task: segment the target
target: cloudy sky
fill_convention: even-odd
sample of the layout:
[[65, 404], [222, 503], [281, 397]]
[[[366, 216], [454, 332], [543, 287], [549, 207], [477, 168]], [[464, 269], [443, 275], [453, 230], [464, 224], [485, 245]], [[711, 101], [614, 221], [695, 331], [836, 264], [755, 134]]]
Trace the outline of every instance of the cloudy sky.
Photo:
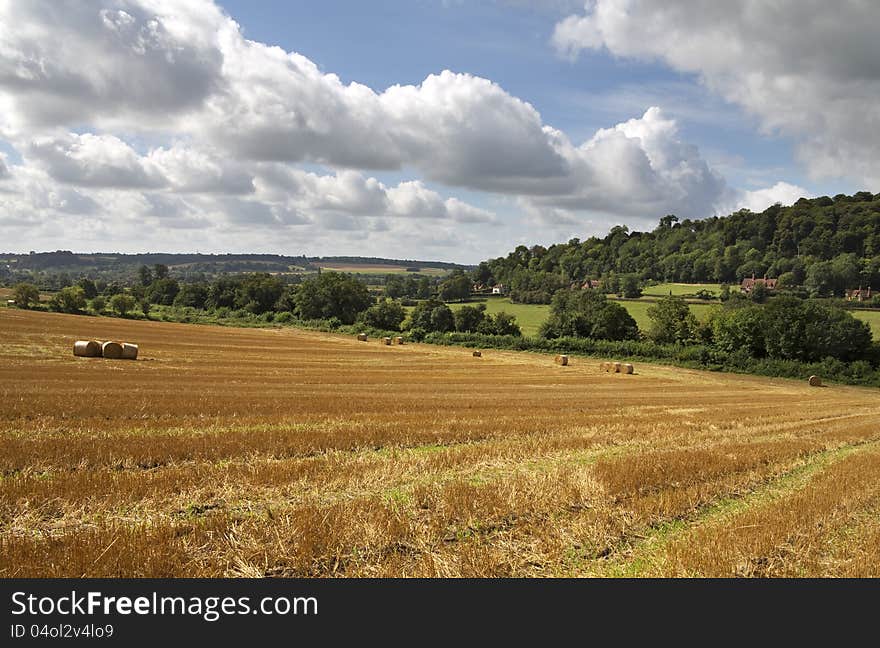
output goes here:
[[880, 190], [880, 5], [866, 1], [785, 0], [706, 3], [695, 0], [543, 0], [398, 0], [301, 2], [238, 0], [0, 0], [0, 250], [265, 252], [318, 255], [350, 254], [475, 262], [516, 247], [605, 233], [614, 224], [649, 230], [664, 213], [696, 218], [818, 195]]

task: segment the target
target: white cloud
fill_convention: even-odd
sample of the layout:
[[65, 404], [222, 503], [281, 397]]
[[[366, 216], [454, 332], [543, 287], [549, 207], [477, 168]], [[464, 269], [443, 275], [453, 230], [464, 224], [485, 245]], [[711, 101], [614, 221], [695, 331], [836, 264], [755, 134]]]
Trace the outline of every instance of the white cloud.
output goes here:
[[161, 172], [171, 186], [177, 191], [195, 193], [212, 193], [249, 194], [255, 192], [254, 177], [244, 165], [231, 159], [226, 153], [199, 149], [178, 142], [169, 148], [158, 148], [151, 151], [147, 158], [148, 163]]
[[[362, 242], [394, 239], [428, 247], [453, 240], [460, 250], [476, 249], [489, 231], [515, 219], [436, 190], [439, 185], [462, 188], [504, 196], [524, 214], [574, 229], [597, 215], [649, 222], [668, 212], [691, 217], [708, 216], [732, 192], [695, 147], [681, 140], [676, 123], [657, 107], [577, 143], [544, 122], [536, 108], [487, 79], [446, 71], [427, 76], [421, 83], [376, 90], [357, 83], [345, 83], [300, 54], [246, 39], [238, 25], [211, 0], [33, 0], [26, 2], [0, 1], [0, 136], [12, 143], [24, 160], [6, 171], [7, 229], [14, 222], [42, 223], [47, 227], [27, 230], [37, 241], [62, 214], [89, 214], [94, 226], [80, 228], [83, 242], [100, 235], [93, 247], [112, 247], [106, 233], [124, 234], [145, 227], [204, 229], [204, 239], [219, 246], [303, 244], [330, 241], [335, 251], [350, 243], [359, 253], [368, 253]], [[599, 47], [598, 36], [583, 36], [595, 25], [571, 18], [571, 33]], [[409, 178], [389, 187], [374, 176], [390, 169]], [[129, 238], [141, 245], [156, 244], [143, 235]], [[418, 219], [418, 236], [403, 234]]]
[[873, 186], [880, 182], [875, 153], [880, 145], [880, 65], [880, 39], [876, 38], [880, 24], [880, 12], [874, 3], [855, 0], [832, 2], [793, 0], [741, 3], [737, 2], [697, 3], [687, 0], [598, 0], [587, 3], [584, 13], [569, 16], [557, 24], [552, 41], [563, 56], [575, 57], [581, 50], [605, 48], [616, 56], [650, 61], [659, 60], [681, 72], [696, 74], [711, 90], [759, 117], [765, 129], [795, 137], [799, 144], [799, 156], [814, 177], [845, 176]]
[[24, 147], [26, 157], [32, 160], [52, 177], [58, 181], [74, 185], [93, 187], [139, 188], [156, 188], [164, 185], [167, 181], [155, 166], [141, 157], [126, 143], [112, 135], [77, 134], [69, 133], [64, 135], [38, 138], [31, 141]]
[[754, 212], [759, 212], [776, 203], [784, 205], [791, 205], [802, 197], [812, 197], [811, 193], [799, 186], [784, 182], [778, 182], [773, 186], [761, 189], [742, 192], [738, 200], [730, 206], [729, 212], [741, 208], [747, 208]]
[[216, 42], [220, 32], [231, 27], [231, 22], [212, 2], [201, 0], [174, 2], [158, 0], [118, 0], [73, 2], [56, 0], [0, 1], [0, 85], [9, 91], [0, 103], [0, 129], [15, 132], [28, 127], [93, 124], [99, 122], [163, 126], [182, 112], [197, 109], [208, 96], [223, 90], [223, 54]]

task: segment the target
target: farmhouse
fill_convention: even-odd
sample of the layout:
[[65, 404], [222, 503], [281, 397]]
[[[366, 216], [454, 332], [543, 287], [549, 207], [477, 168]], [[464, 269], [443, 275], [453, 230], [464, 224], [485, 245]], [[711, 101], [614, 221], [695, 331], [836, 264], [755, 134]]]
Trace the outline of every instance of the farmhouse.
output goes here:
[[491, 290], [491, 294], [496, 295], [502, 295], [506, 294], [506, 287], [502, 284], [498, 284], [493, 286]]
[[854, 301], [861, 302], [870, 300], [872, 297], [872, 292], [870, 286], [865, 289], [860, 287], [856, 290], [846, 290], [846, 299], [849, 301]]
[[602, 284], [601, 280], [593, 280], [587, 279], [581, 286], [582, 289], [596, 289], [600, 288]]
[[765, 276], [764, 278], [757, 278], [757, 280], [754, 275], [752, 277], [743, 279], [741, 286], [741, 291], [746, 294], [750, 293], [755, 286], [762, 283], [767, 290], [775, 290], [777, 285], [777, 279], [769, 279]]

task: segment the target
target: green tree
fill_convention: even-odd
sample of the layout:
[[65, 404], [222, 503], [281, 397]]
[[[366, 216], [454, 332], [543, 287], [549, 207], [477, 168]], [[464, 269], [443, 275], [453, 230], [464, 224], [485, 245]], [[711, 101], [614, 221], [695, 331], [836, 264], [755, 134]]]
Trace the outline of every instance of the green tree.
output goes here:
[[90, 306], [93, 312], [97, 314], [103, 313], [106, 307], [106, 301], [104, 297], [99, 295], [91, 299]]
[[410, 316], [410, 330], [418, 329], [429, 332], [434, 331], [445, 332], [454, 330], [455, 324], [454, 314], [444, 302], [436, 299], [428, 299], [417, 304]]
[[174, 306], [192, 307], [198, 309], [205, 309], [208, 298], [208, 286], [203, 283], [185, 283], [180, 286], [180, 290], [175, 297], [173, 303]]
[[441, 332], [446, 332], [454, 330], [455, 323], [452, 311], [447, 307], [436, 307], [431, 311], [430, 320], [430, 330]]
[[757, 282], [752, 288], [749, 294], [749, 298], [756, 303], [764, 303], [769, 296], [770, 292], [763, 282]]
[[420, 278], [418, 285], [416, 297], [419, 299], [430, 299], [433, 293], [431, 281], [427, 276]]
[[151, 303], [169, 306], [173, 304], [176, 297], [180, 290], [180, 285], [175, 279], [168, 277], [155, 279], [146, 289], [144, 293], [144, 298]]
[[24, 309], [30, 309], [39, 304], [40, 298], [40, 293], [38, 289], [35, 285], [28, 283], [19, 283], [13, 287], [13, 298], [17, 307]]
[[123, 318], [124, 317], [136, 308], [138, 304], [137, 300], [130, 295], [124, 293], [120, 293], [112, 296], [109, 301], [109, 308]]
[[169, 269], [167, 265], [161, 264], [154, 264], [152, 273], [155, 280], [160, 280], [169, 277]]
[[454, 313], [455, 330], [459, 332], [476, 332], [486, 318], [484, 304], [480, 304], [476, 306], [463, 306]]
[[80, 313], [85, 309], [86, 303], [85, 292], [80, 286], [70, 286], [62, 289], [52, 296], [49, 305], [50, 309], [57, 312], [68, 313]]
[[442, 283], [441, 282], [439, 295], [442, 300], [447, 301], [459, 300], [460, 301], [467, 299], [470, 295], [471, 287], [472, 284], [470, 278], [461, 271], [457, 271]]
[[83, 277], [78, 281], [76, 285], [83, 289], [86, 299], [92, 299], [98, 295], [98, 291], [97, 286], [94, 281], [87, 277]]
[[213, 281], [208, 290], [208, 296], [206, 302], [206, 308], [213, 310], [221, 308], [235, 308], [236, 299], [240, 281], [233, 277], [226, 276], [222, 276]]
[[652, 323], [646, 335], [657, 343], [685, 343], [695, 341], [698, 323], [684, 298], [670, 294], [663, 298], [647, 309], [647, 314]]
[[389, 300], [383, 300], [366, 309], [357, 319], [365, 325], [382, 330], [395, 331], [399, 331], [406, 314], [404, 308], [397, 302]]
[[149, 267], [145, 265], [140, 265], [137, 271], [140, 285], [145, 287], [151, 284], [153, 280], [153, 274]]
[[835, 282], [832, 264], [829, 262], [817, 262], [809, 266], [806, 272], [805, 288], [815, 297], [826, 297], [833, 295]]
[[636, 323], [623, 306], [607, 299], [604, 294], [593, 290], [561, 290], [553, 297], [549, 319], [541, 326], [540, 335], [546, 338], [555, 338], [569, 336], [616, 340], [638, 339], [638, 328]]
[[871, 334], [869, 326], [841, 308], [813, 300], [804, 301], [791, 297], [780, 297], [770, 301], [765, 308], [764, 327], [767, 353], [768, 357], [810, 362], [832, 357], [845, 362], [866, 358], [871, 345]]
[[406, 296], [406, 279], [400, 275], [390, 274], [385, 277], [385, 295], [392, 299], [397, 299]]
[[618, 290], [620, 295], [626, 298], [639, 298], [642, 294], [641, 284], [637, 275], [633, 274], [625, 274], [620, 277]]
[[302, 282], [294, 296], [294, 300], [298, 316], [303, 319], [324, 319], [337, 318], [344, 324], [353, 324], [359, 313], [367, 309], [372, 301], [366, 285], [352, 276], [334, 272], [323, 272]]
[[235, 306], [255, 314], [262, 314], [274, 310], [284, 291], [284, 283], [276, 277], [267, 273], [254, 273], [245, 276], [238, 285], [236, 292]]
[[712, 318], [712, 336], [716, 347], [728, 353], [741, 353], [751, 357], [759, 358], [766, 355], [765, 334], [765, 320], [763, 307], [747, 303], [745, 306], [719, 309]]
[[502, 311], [492, 315], [487, 315], [477, 328], [478, 333], [493, 335], [501, 335], [522, 336], [521, 330], [514, 316]]

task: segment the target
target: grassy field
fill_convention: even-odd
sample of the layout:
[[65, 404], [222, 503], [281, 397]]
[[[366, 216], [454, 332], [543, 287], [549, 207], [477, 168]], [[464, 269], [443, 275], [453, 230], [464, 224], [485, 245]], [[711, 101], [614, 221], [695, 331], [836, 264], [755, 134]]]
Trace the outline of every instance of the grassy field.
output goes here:
[[857, 318], [868, 323], [872, 330], [874, 340], [880, 340], [880, 311], [875, 310], [873, 311], [850, 311]]
[[[621, 300], [618, 303], [626, 308], [629, 313], [635, 320], [640, 330], [647, 331], [651, 325], [651, 321], [648, 315], [648, 310], [655, 302], [639, 300]], [[699, 318], [704, 317], [712, 306], [711, 304], [692, 303], [688, 305], [691, 311]]]
[[372, 264], [366, 264], [322, 263], [318, 265], [323, 269], [354, 274], [420, 274], [438, 276], [442, 276], [448, 274], [448, 270], [441, 268], [414, 266], [420, 268], [419, 273], [410, 273], [406, 271], [407, 266]]
[[479, 303], [485, 304], [487, 313], [492, 314], [503, 311], [515, 316], [518, 323], [524, 335], [529, 336], [536, 336], [540, 327], [549, 315], [550, 305], [534, 304], [516, 304], [511, 302], [509, 298], [501, 297], [491, 297], [484, 300], [464, 304], [450, 303], [450, 308], [454, 311], [465, 305], [473, 306]]
[[[23, 576], [730, 576], [880, 576], [880, 392], [850, 387], [811, 388], [799, 382], [638, 365], [634, 376], [599, 372], [599, 360], [573, 358], [569, 367], [556, 366], [548, 355], [487, 351], [477, 360], [465, 349], [416, 345], [394, 346], [305, 331], [221, 328], [4, 310], [0, 318], [0, 476], [0, 577]], [[142, 345], [138, 361], [73, 358], [70, 345], [76, 338], [125, 339]]]
[[[530, 304], [516, 304], [511, 302], [509, 298], [490, 298], [482, 302], [475, 303], [486, 303], [488, 313], [505, 311], [515, 316], [525, 336], [536, 336], [541, 325], [550, 314], [550, 305]], [[646, 310], [654, 303], [650, 301], [622, 300], [618, 303], [624, 306], [637, 323], [641, 330], [647, 330], [651, 323]], [[688, 305], [697, 317], [705, 316], [712, 304], [697, 304]], [[464, 305], [474, 305], [475, 301], [467, 304], [449, 303], [450, 308], [456, 310]]]
[[667, 296], [671, 293], [677, 296], [683, 296], [692, 295], [701, 290], [706, 290], [713, 293], [717, 296], [720, 292], [721, 288], [721, 284], [697, 284], [675, 283], [666, 283], [645, 287], [642, 294], [647, 297], [663, 297]]

